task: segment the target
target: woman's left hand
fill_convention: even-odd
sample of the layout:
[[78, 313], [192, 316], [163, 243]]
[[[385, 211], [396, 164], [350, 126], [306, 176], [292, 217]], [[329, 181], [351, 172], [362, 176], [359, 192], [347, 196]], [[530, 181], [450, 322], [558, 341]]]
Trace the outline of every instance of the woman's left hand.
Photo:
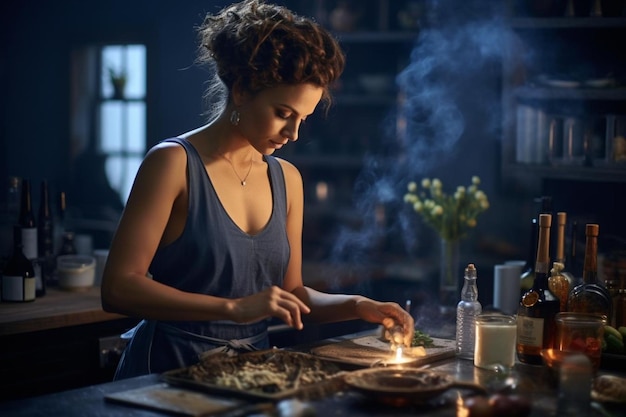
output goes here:
[[356, 309], [357, 315], [362, 319], [369, 322], [382, 324], [388, 332], [395, 327], [398, 326], [402, 329], [403, 341], [395, 340], [391, 342], [398, 344], [403, 343], [407, 348], [411, 346], [414, 333], [414, 320], [412, 316], [398, 304], [393, 302], [380, 302], [369, 299], [362, 299], [357, 302]]

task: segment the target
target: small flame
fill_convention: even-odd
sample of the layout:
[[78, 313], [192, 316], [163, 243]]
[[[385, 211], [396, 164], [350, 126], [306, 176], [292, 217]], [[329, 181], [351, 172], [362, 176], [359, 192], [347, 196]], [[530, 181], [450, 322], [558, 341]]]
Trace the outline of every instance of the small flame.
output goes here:
[[403, 362], [403, 350], [402, 346], [398, 346], [396, 349], [395, 360], [399, 363]]

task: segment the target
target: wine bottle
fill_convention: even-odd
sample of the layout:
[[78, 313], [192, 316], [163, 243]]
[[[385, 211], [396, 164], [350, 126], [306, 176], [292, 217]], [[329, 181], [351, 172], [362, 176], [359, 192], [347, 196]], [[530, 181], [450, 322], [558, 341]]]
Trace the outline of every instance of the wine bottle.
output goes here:
[[40, 203], [38, 215], [38, 252], [41, 262], [41, 285], [37, 289], [37, 296], [43, 296], [46, 292], [46, 286], [49, 282], [54, 268], [54, 231], [52, 215], [50, 208], [48, 182], [44, 179], [41, 183], [40, 194]]
[[30, 180], [23, 178], [22, 183], [20, 213], [18, 223], [21, 229], [21, 240], [23, 247], [23, 252], [27, 259], [31, 260], [38, 258], [37, 235], [37, 229], [35, 219], [32, 208], [31, 189]]
[[586, 224], [586, 241], [582, 283], [574, 287], [569, 294], [567, 309], [573, 312], [591, 313], [605, 315], [609, 320], [612, 312], [612, 300], [608, 291], [602, 282], [598, 281], [597, 264], [597, 255], [599, 228], [599, 224]]
[[36, 289], [35, 274], [32, 263], [23, 253], [22, 233], [22, 229], [19, 225], [15, 225], [13, 231], [13, 251], [4, 268], [2, 275], [1, 288], [2, 286], [1, 297], [2, 301], [17, 302], [27, 302], [35, 300], [36, 296]]
[[538, 236], [538, 224], [537, 217], [541, 214], [551, 214], [552, 208], [552, 198], [549, 196], [543, 196], [533, 201], [540, 204], [540, 208], [534, 217], [531, 219], [530, 236], [526, 261], [521, 273], [520, 296], [521, 296], [532, 287], [534, 281]]
[[532, 364], [542, 364], [540, 351], [545, 348], [553, 348], [555, 333], [555, 317], [561, 307], [558, 298], [550, 291], [548, 283], [550, 263], [549, 251], [552, 214], [539, 214], [539, 235], [535, 268], [535, 276], [532, 288], [522, 296], [518, 310], [517, 325], [517, 355], [520, 362]]
[[565, 269], [565, 257], [564, 252], [565, 238], [565, 228], [567, 216], [566, 212], [557, 212], [557, 233], [556, 254], [555, 259], [549, 280], [549, 289], [559, 298], [560, 306], [560, 311], [566, 311], [567, 301], [570, 289], [573, 285], [573, 279], [569, 273]]

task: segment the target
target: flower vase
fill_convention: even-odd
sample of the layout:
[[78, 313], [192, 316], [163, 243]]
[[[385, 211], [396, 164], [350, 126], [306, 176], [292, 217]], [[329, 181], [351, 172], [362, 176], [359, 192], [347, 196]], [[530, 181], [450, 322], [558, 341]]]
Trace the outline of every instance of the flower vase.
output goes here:
[[457, 305], [460, 296], [459, 291], [460, 255], [460, 242], [457, 238], [451, 240], [442, 238], [440, 243], [441, 253], [440, 252], [439, 289], [440, 305], [443, 307], [452, 307]]

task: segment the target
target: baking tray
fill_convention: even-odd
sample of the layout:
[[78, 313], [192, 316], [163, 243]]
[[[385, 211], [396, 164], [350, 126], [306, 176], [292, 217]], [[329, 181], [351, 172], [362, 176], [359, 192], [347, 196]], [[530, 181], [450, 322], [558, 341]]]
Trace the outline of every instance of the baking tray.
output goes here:
[[198, 363], [189, 367], [165, 372], [161, 375], [161, 379], [169, 384], [208, 392], [256, 400], [266, 400], [275, 401], [291, 397], [303, 399], [312, 399], [324, 397], [343, 388], [345, 384], [342, 377], [343, 369], [336, 363], [310, 354], [276, 349], [246, 353], [235, 356], [230, 356], [219, 354], [209, 356]]

